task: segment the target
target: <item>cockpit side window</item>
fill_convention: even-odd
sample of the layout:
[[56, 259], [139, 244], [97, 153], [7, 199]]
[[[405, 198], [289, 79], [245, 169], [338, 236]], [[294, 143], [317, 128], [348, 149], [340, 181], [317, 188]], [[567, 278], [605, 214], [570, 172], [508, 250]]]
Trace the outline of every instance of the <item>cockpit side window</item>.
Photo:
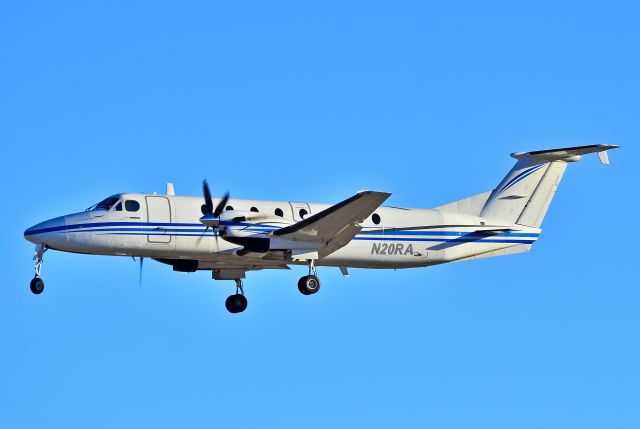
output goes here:
[[98, 203], [94, 208], [95, 209], [109, 210], [118, 202], [120, 198], [117, 196], [111, 196]]
[[122, 203], [120, 200], [116, 205], [114, 209], [116, 211], [122, 211]]
[[140, 205], [138, 201], [132, 200], [126, 200], [125, 203], [125, 207], [126, 211], [131, 212], [136, 212], [140, 209]]

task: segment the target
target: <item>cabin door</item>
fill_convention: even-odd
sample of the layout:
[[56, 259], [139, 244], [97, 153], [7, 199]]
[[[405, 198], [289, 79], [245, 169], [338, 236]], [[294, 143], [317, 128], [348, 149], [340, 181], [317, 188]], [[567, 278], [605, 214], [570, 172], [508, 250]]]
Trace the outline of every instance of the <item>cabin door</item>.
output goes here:
[[171, 214], [169, 201], [167, 198], [158, 196], [146, 196], [147, 208], [148, 225], [151, 231], [147, 236], [148, 243], [171, 243], [172, 236], [170, 234]]

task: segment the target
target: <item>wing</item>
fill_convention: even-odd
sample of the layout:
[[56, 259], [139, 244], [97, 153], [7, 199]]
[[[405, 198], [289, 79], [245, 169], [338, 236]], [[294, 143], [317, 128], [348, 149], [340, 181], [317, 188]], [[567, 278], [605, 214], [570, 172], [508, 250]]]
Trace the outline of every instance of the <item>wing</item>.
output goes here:
[[376, 210], [391, 194], [383, 192], [369, 191], [363, 191], [337, 204], [294, 224], [273, 231], [270, 235], [285, 240], [317, 243], [323, 247], [320, 251], [321, 257], [329, 254], [347, 244], [362, 228], [360, 224]]

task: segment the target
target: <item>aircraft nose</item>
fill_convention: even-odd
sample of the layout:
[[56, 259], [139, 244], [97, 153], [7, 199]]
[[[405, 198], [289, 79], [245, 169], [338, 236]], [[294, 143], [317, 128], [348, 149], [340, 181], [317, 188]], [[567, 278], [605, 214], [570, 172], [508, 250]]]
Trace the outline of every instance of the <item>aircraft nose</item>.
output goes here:
[[25, 239], [35, 244], [47, 244], [56, 241], [55, 237], [60, 236], [64, 231], [66, 223], [66, 218], [62, 216], [39, 223], [25, 230], [24, 235]]

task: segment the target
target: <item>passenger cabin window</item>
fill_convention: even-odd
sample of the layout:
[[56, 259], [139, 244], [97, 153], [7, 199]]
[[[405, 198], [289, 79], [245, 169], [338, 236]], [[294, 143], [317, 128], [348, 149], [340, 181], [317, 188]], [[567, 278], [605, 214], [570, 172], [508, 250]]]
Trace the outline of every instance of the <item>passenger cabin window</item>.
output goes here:
[[250, 210], [252, 212], [259, 212], [259, 210], [255, 207], [251, 207]]
[[136, 212], [140, 209], [140, 205], [138, 201], [132, 200], [126, 200], [125, 203], [125, 207], [126, 211], [131, 212]]
[[231, 206], [229, 204], [226, 208], [227, 211], [232, 211], [235, 209]]
[[373, 223], [377, 225], [380, 224], [381, 220], [380, 216], [378, 214], [374, 213], [372, 216], [372, 219]]
[[274, 212], [275, 215], [279, 217], [283, 217], [284, 215], [283, 211], [281, 210], [283, 209], [277, 208], [276, 208]]
[[300, 209], [299, 211], [299, 215], [301, 219], [305, 219], [303, 218], [309, 213], [304, 209]]

